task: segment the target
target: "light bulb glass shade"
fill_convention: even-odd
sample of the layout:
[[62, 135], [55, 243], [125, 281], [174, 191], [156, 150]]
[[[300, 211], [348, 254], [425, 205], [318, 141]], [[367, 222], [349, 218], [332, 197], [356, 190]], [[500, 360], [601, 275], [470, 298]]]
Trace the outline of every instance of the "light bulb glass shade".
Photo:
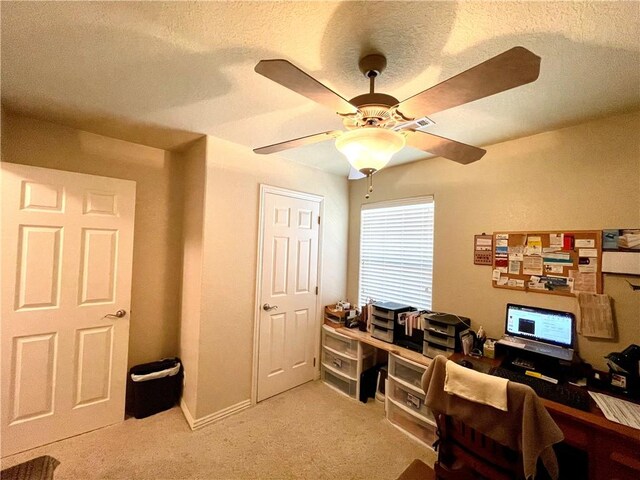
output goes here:
[[400, 133], [390, 130], [378, 127], [362, 127], [343, 134], [337, 138], [335, 143], [336, 147], [347, 159], [352, 166], [357, 170], [362, 171], [379, 170], [386, 166], [394, 154], [401, 150], [405, 145], [405, 137]]

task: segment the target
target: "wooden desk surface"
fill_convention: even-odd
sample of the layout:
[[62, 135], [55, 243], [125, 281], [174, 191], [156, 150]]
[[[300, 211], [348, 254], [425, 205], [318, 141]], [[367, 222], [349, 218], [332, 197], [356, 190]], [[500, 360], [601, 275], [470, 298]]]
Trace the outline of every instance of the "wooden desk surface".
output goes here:
[[608, 420], [594, 402], [591, 405], [591, 410], [588, 412], [572, 408], [546, 399], [542, 399], [545, 406], [554, 418], [559, 417], [569, 417], [575, 422], [581, 423], [604, 432], [621, 436], [637, 443], [640, 452], [640, 430], [630, 427]]
[[372, 337], [370, 333], [361, 331], [358, 329], [350, 329], [345, 327], [341, 327], [336, 329], [337, 332], [341, 334], [368, 344], [414, 362], [428, 367], [431, 363], [431, 359], [419, 353]]

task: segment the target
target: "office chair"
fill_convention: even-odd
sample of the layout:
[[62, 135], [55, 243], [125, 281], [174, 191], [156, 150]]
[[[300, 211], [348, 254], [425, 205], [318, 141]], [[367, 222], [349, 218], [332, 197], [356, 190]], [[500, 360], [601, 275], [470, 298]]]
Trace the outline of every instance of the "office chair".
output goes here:
[[[551, 446], [563, 439], [562, 433], [550, 416], [533, 390], [525, 385], [508, 383], [507, 388], [509, 411], [501, 411], [489, 406], [444, 392], [447, 359], [438, 355], [422, 378], [422, 385], [426, 395], [425, 403], [433, 412], [436, 419], [439, 439], [436, 443], [438, 458], [433, 470], [418, 460], [411, 464], [398, 480], [428, 479], [447, 480], [520, 480], [537, 473], [536, 479], [557, 478], [558, 473], [557, 462]], [[544, 468], [537, 468], [542, 462], [552, 475], [547, 475]]]
[[451, 416], [438, 413], [436, 417], [439, 438], [438, 451], [438, 460], [434, 467], [436, 480], [476, 480], [480, 478], [495, 480], [525, 480], [522, 459], [522, 453], [511, 449], [493, 440]]
[[525, 480], [522, 462], [522, 454], [498, 443], [473, 429], [451, 416], [438, 413], [436, 417], [439, 438], [437, 442], [438, 458], [433, 469], [418, 459], [414, 460], [400, 476], [397, 480], [476, 480], [480, 479], [495, 480]]

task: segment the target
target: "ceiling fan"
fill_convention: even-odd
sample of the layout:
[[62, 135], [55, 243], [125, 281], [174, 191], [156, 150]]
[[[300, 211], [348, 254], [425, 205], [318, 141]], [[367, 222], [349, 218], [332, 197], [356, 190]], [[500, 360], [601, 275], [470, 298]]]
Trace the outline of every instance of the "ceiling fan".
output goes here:
[[370, 80], [369, 92], [347, 100], [284, 59], [261, 60], [255, 67], [256, 72], [275, 82], [333, 110], [342, 117], [346, 132], [333, 130], [302, 137], [254, 149], [254, 153], [267, 154], [335, 138], [337, 147], [347, 158], [352, 167], [369, 177], [387, 164], [393, 155], [407, 145], [464, 164], [468, 164], [478, 160], [487, 152], [483, 149], [425, 132], [417, 129], [434, 123], [427, 116], [438, 112], [492, 95], [535, 81], [539, 75], [541, 58], [523, 47], [514, 47], [449, 79], [444, 81], [401, 102], [392, 96], [374, 91], [376, 77], [382, 73], [386, 66], [386, 58], [381, 54], [366, 55], [359, 62], [360, 71]]

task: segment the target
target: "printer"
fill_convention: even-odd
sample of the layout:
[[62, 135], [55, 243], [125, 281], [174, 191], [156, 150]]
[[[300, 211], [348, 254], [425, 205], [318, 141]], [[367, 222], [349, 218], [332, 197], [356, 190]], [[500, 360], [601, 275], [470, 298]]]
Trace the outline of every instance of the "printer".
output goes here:
[[610, 389], [618, 391], [634, 398], [640, 397], [640, 346], [636, 344], [631, 344], [621, 352], [612, 352], [605, 357], [609, 368], [609, 375]]

